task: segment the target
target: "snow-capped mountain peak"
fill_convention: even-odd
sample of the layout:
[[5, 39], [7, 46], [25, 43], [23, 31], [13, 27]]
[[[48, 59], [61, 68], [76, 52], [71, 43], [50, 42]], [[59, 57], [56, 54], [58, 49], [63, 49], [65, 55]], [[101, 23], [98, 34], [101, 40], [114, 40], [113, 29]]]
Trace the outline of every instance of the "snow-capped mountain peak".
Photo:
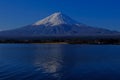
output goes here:
[[80, 24], [78, 22], [72, 19], [64, 14], [60, 12], [56, 12], [58, 13], [55, 13], [39, 21], [32, 25], [38, 25], [36, 26], [41, 25], [54, 26], [64, 24], [70, 25], [75, 24]]
[[65, 15], [60, 12], [56, 12], [58, 13], [55, 13], [49, 16], [48, 17], [43, 19], [39, 21], [34, 24], [30, 25], [15, 29], [11, 30], [2, 31], [0, 32], [0, 36], [4, 37], [5, 35], [7, 39], [10, 36], [16, 37], [15, 36], [19, 38], [20, 36], [23, 37], [31, 37], [31, 38], [35, 37], [39, 38], [40, 37], [53, 36], [57, 37], [56, 36], [60, 37], [64, 36], [62, 37], [69, 36], [74, 37], [74, 36], [78, 37], [83, 36], [81, 37], [88, 36], [103, 36], [107, 35], [105, 36], [112, 35], [110, 36], [120, 35], [120, 32], [113, 31], [106, 29], [99, 28], [86, 25], [78, 22]]

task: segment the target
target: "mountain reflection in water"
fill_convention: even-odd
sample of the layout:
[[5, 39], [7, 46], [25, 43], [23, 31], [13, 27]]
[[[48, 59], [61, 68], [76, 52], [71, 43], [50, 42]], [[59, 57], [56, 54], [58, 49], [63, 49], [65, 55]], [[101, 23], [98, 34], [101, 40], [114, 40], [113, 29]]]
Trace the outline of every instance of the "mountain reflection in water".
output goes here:
[[0, 80], [120, 80], [120, 76], [119, 78], [120, 72], [120, 50], [120, 46], [110, 45], [109, 46], [105, 45], [98, 45], [100, 46], [94, 45], [72, 45], [66, 44], [62, 45], [58, 44], [0, 44]]

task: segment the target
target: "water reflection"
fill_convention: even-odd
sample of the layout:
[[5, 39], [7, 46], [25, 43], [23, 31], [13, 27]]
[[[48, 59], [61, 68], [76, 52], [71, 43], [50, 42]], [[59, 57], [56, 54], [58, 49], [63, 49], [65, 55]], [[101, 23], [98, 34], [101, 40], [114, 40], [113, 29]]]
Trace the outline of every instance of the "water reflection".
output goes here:
[[37, 47], [36, 51], [35, 60], [35, 65], [37, 68], [37, 70], [39, 70], [43, 69], [44, 71], [44, 73], [52, 73], [52, 77], [53, 76], [57, 78], [60, 78], [61, 76], [62, 75], [58, 72], [62, 69], [63, 64], [62, 66], [63, 62], [63, 55], [62, 50], [63, 52], [62, 47], [63, 46], [59, 45], [54, 46], [56, 45], [51, 45], [47, 46], [43, 45], [43, 48], [45, 49], [41, 49], [41, 47]]
[[[35, 59], [34, 65], [37, 69], [36, 70], [38, 71], [42, 69], [44, 73], [50, 74], [49, 73], [55, 78], [57, 78], [57, 80], [59, 79], [60, 80], [66, 80], [67, 78], [70, 79], [69, 77], [71, 76], [68, 76], [72, 73], [71, 72], [76, 65], [80, 62], [84, 62], [85, 58], [84, 60], [85, 55], [84, 54], [82, 55], [80, 56], [82, 57], [78, 56], [82, 53], [77, 52], [78, 48], [77, 48], [78, 46], [76, 45], [76, 48], [71, 45], [67, 46], [69, 45], [41, 45], [41, 46], [39, 45], [37, 46], [36, 47], [36, 51], [35, 49], [36, 53], [35, 51], [36, 54], [33, 56], [35, 56], [34, 60]], [[79, 47], [81, 47], [80, 45]]]
[[107, 46], [99, 46], [95, 45], [91, 46], [85, 45], [86, 46], [80, 45], [59, 45], [41, 44], [10, 44], [4, 45], [6, 44], [1, 44], [0, 47], [0, 80], [120, 80], [120, 76], [119, 78], [120, 72], [120, 53], [120, 46], [115, 46], [111, 45]]

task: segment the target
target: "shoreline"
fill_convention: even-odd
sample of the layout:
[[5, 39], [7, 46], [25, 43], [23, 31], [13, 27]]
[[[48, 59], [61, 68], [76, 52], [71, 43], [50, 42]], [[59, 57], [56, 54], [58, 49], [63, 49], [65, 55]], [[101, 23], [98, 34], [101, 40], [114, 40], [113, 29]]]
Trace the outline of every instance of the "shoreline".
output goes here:
[[12, 43], [16, 43], [21, 44], [19, 43], [31, 44], [29, 43], [38, 44], [90, 44], [94, 45], [92, 44], [96, 45], [94, 44], [99, 45], [105, 45], [103, 44], [107, 45], [105, 44], [110, 45], [108, 44], [115, 45], [120, 45], [120, 39], [76, 39], [70, 38], [72, 39], [35, 39], [37, 40], [29, 39], [0, 39], [0, 42], [1, 44], [6, 43], [10, 43], [8, 44]]

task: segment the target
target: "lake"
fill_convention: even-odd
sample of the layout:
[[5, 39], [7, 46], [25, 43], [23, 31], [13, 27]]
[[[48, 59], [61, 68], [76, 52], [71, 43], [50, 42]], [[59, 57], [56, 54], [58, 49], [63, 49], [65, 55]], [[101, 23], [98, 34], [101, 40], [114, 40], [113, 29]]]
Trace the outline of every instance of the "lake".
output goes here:
[[88, 45], [70, 44], [0, 44], [0, 80], [120, 80], [120, 46], [118, 45]]

